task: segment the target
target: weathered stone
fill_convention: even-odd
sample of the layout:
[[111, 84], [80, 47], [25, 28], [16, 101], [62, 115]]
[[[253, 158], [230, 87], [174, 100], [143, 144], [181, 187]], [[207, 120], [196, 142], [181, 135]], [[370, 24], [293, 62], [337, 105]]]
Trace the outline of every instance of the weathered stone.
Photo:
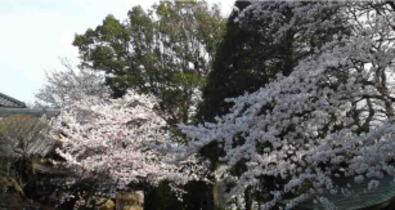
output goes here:
[[107, 200], [102, 204], [98, 207], [98, 210], [113, 210], [115, 209], [115, 205], [113, 201], [110, 199]]
[[137, 191], [135, 192], [128, 192], [118, 193], [116, 197], [116, 210], [143, 210], [144, 196], [144, 195], [142, 191]]

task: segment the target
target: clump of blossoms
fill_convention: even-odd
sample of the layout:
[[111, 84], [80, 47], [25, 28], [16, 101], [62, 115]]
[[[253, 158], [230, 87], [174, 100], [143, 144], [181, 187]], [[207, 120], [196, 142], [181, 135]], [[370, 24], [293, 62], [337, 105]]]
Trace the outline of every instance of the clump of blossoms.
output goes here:
[[85, 69], [83, 70], [77, 69], [66, 59], [61, 59], [62, 63], [64, 67], [64, 69], [60, 71], [48, 72], [46, 76], [47, 78], [47, 82], [40, 91], [36, 94], [37, 100], [38, 98], [37, 104], [44, 107], [49, 106], [56, 109], [60, 109], [75, 101], [83, 99], [87, 95], [91, 96], [93, 95], [103, 97], [109, 97], [111, 92], [109, 87], [104, 84], [104, 75], [99, 74], [91, 70]]
[[[379, 185], [379, 180], [385, 176], [395, 176], [395, 169], [393, 163], [395, 159], [395, 137], [394, 110], [395, 94], [393, 73], [395, 68], [395, 7], [383, 1], [344, 3], [342, 11], [348, 15], [351, 29], [349, 36], [328, 43], [306, 59], [300, 61], [288, 77], [280, 76], [265, 87], [253, 93], [227, 100], [234, 104], [229, 114], [217, 118], [215, 123], [205, 123], [198, 126], [181, 126], [184, 132], [196, 140], [181, 149], [180, 157], [184, 158], [196, 153], [209, 144], [216, 142], [225, 154], [219, 159], [223, 166], [221, 170], [225, 176], [232, 177], [233, 183], [227, 196], [229, 200], [236, 199], [242, 200], [247, 193], [258, 202], [260, 209], [271, 209], [275, 208], [292, 209], [302, 202], [315, 197], [327, 209], [333, 208], [332, 203], [322, 195], [326, 193], [347, 193], [346, 187], [337, 184], [336, 179], [352, 178], [356, 183], [361, 183], [365, 180], [370, 180], [366, 187], [370, 190]], [[255, 1], [248, 9], [256, 16], [265, 14], [260, 5], [264, 2]], [[279, 4], [299, 4], [299, 2], [279, 1]], [[307, 14], [305, 10], [300, 10], [300, 16]], [[240, 203], [240, 208], [245, 208], [245, 203]], [[309, 27], [308, 23], [302, 27]]]
[[178, 165], [174, 165], [169, 161], [172, 159], [171, 154], [165, 154], [159, 150], [164, 144], [168, 146], [177, 143], [166, 128], [166, 123], [155, 110], [158, 101], [152, 96], [139, 94], [130, 90], [124, 97], [117, 99], [105, 99], [95, 96], [88, 96], [65, 107], [57, 118], [52, 121], [53, 135], [61, 136], [62, 147], [57, 150], [58, 154], [66, 160], [66, 165], [80, 175], [95, 174], [103, 174], [103, 181], [107, 180], [121, 189], [132, 183], [147, 183], [154, 186], [165, 179], [176, 186], [184, 184], [189, 181], [203, 179], [206, 172], [203, 167], [197, 164], [196, 159], [192, 158]]

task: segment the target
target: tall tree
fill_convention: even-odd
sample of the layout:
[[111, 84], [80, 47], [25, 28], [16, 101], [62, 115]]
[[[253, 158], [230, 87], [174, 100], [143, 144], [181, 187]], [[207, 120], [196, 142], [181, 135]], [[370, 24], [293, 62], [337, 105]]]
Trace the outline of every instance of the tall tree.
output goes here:
[[[379, 0], [366, 2], [334, 2], [332, 6], [340, 8], [349, 24], [350, 34], [342, 39], [335, 39], [322, 46], [310, 56], [300, 60], [287, 77], [279, 76], [264, 87], [254, 92], [229, 100], [234, 103], [229, 113], [217, 118], [216, 122], [197, 126], [185, 126], [184, 131], [191, 137], [196, 138], [197, 142], [191, 142], [185, 149], [184, 155], [193, 154], [215, 141], [224, 152], [220, 160], [224, 167], [221, 172], [223, 176], [231, 178], [232, 184], [226, 198], [238, 200], [239, 209], [250, 208], [253, 202], [245, 200], [247, 194], [253, 197], [260, 209], [293, 209], [308, 199], [314, 199], [326, 209], [334, 209], [337, 204], [339, 209], [349, 209], [366, 208], [366, 202], [361, 199], [352, 206], [344, 206], [351, 200], [366, 192], [360, 189], [356, 191], [347, 186], [358, 184], [370, 191], [382, 186], [379, 180], [386, 176], [392, 180], [395, 175], [394, 161], [395, 157], [394, 149], [395, 128], [394, 119], [395, 93], [393, 89], [394, 81], [390, 79], [395, 68], [395, 52], [394, 7], [392, 2]], [[257, 2], [251, 8], [256, 19], [265, 15], [264, 2]], [[349, 194], [356, 194], [336, 204], [336, 199], [330, 199], [331, 194]], [[298, 15], [307, 17], [314, 12], [313, 7], [307, 10], [298, 10]], [[314, 31], [318, 27], [313, 24], [306, 24], [306, 31]], [[375, 200], [377, 195], [371, 193], [371, 200]], [[287, 1], [281, 4], [300, 4]], [[326, 22], [323, 27], [328, 26], [333, 23]], [[318, 8], [326, 5], [317, 3]], [[315, 206], [313, 209], [323, 208]]]
[[[219, 48], [213, 63], [213, 71], [209, 74], [207, 84], [203, 90], [203, 102], [199, 105], [198, 118], [211, 121], [218, 115], [226, 113], [232, 105], [224, 101], [225, 98], [234, 97], [255, 91], [264, 86], [278, 74], [288, 75], [301, 59], [305, 58], [314, 53], [317, 48], [347, 32], [345, 20], [339, 12], [337, 7], [333, 7], [331, 2], [297, 1], [293, 2], [275, 1], [236, 1], [235, 6], [236, 10], [233, 11], [226, 26], [226, 33], [223, 41]], [[258, 18], [254, 17], [252, 8], [259, 4], [261, 14]], [[316, 26], [306, 28], [311, 25]]]
[[[334, 39], [339, 39], [349, 33], [346, 20], [337, 3], [329, 1], [322, 2], [304, 1], [235, 1], [235, 8], [228, 21], [224, 39], [218, 49], [213, 65], [213, 70], [207, 78], [207, 84], [203, 90], [203, 100], [199, 107], [197, 116], [200, 121], [214, 121], [215, 117], [227, 113], [233, 104], [224, 99], [234, 97], [253, 92], [265, 86], [279, 74], [287, 76], [301, 60], [315, 54], [317, 49]], [[222, 152], [214, 142], [202, 150], [202, 154], [210, 158], [215, 164]], [[261, 15], [257, 16], [254, 12], [257, 6]]]
[[161, 1], [158, 5], [154, 5], [151, 10], [145, 11], [138, 6], [129, 11], [127, 21], [121, 22], [111, 15], [105, 18], [102, 24], [93, 29], [88, 29], [85, 34], [76, 36], [73, 44], [78, 47], [82, 61], [82, 67], [106, 72], [106, 80], [114, 92], [115, 97], [122, 96], [129, 87], [141, 93], [150, 93], [160, 98], [160, 110], [167, 114], [167, 121], [173, 125], [179, 122], [187, 122], [195, 111], [197, 103], [200, 97], [200, 89], [205, 83], [205, 79], [211, 68], [211, 63], [216, 51], [216, 47], [221, 39], [224, 20], [221, 16], [217, 6], [210, 7], [205, 1]]

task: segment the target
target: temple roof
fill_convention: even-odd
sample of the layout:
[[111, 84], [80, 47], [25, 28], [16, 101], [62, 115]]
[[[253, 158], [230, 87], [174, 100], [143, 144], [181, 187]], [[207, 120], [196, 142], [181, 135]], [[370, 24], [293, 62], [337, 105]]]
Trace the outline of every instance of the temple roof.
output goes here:
[[9, 96], [2, 93], [0, 93], [0, 107], [18, 108], [26, 108], [26, 107], [25, 103], [22, 102]]

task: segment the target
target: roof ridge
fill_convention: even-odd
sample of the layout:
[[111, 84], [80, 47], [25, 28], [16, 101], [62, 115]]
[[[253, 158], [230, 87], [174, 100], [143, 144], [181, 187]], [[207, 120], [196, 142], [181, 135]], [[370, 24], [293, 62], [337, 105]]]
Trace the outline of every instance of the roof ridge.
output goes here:
[[[25, 108], [26, 106], [27, 105], [23, 102], [9, 96], [0, 92], [0, 98], [3, 98], [17, 105], [15, 107]], [[0, 105], [1, 107], [1, 103]]]

